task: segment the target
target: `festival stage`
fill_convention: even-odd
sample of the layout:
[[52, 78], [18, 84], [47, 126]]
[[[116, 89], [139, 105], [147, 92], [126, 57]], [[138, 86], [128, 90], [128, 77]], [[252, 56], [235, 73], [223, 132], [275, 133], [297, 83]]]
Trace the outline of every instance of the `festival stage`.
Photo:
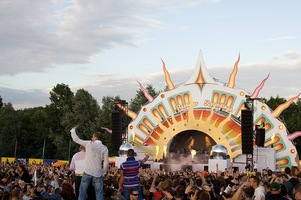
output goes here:
[[[233, 159], [233, 162], [230, 161], [230, 159], [219, 159], [221, 158], [213, 159], [199, 159], [208, 156], [206, 155], [202, 155], [194, 157], [189, 156], [185, 157], [183, 154], [178, 156], [177, 164], [175, 159], [165, 159], [165, 161], [158, 162], [154, 161], [152, 157], [147, 161], [143, 167], [145, 168], [158, 169], [168, 171], [185, 171], [187, 170], [195, 172], [200, 171], [216, 172], [216, 164], [218, 164], [220, 170], [222, 171], [230, 168], [231, 164], [233, 164], [234, 169], [241, 171], [246, 171], [245, 167], [246, 167], [246, 154], [242, 154]], [[276, 152], [274, 148], [268, 148], [260, 147], [253, 149], [253, 159], [257, 164], [257, 170], [260, 171], [264, 169], [268, 168], [274, 171], [276, 169], [275, 152]], [[126, 155], [122, 155], [124, 156], [115, 157], [115, 166], [119, 167], [122, 162], [126, 161]], [[146, 153], [138, 153], [135, 159], [143, 159]]]

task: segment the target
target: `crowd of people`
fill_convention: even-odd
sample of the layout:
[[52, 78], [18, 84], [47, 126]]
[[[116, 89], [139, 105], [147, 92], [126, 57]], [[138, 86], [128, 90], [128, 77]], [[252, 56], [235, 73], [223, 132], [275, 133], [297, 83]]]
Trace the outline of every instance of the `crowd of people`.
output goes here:
[[127, 150], [127, 159], [119, 166], [109, 165], [107, 147], [100, 142], [100, 133], [93, 133], [91, 140], [82, 140], [76, 135], [76, 127], [70, 130], [73, 141], [80, 145], [80, 151], [73, 156], [70, 165], [52, 166], [53, 165], [17, 163], [0, 163], [0, 192], [1, 200], [30, 200], [28, 199], [77, 200], [93, 199], [100, 200], [163, 200], [179, 200], [183, 199], [198, 200], [238, 200], [242, 199], [246, 200], [250, 199], [259, 200], [287, 200], [292, 199], [301, 200], [301, 178], [299, 160], [297, 155], [296, 160], [297, 166], [287, 167], [282, 170], [279, 166], [278, 171], [273, 171], [267, 168], [260, 171], [235, 171], [233, 167], [221, 171], [216, 163], [216, 170], [211, 172], [203, 171], [180, 170], [176, 171], [146, 168], [144, 164], [148, 159], [148, 154], [143, 160], [135, 160], [135, 153], [133, 149]]
[[[283, 171], [274, 171], [267, 169], [252, 174], [244, 172], [235, 171], [231, 168], [220, 172], [217, 165], [217, 170], [213, 172], [200, 171], [194, 172], [188, 170], [182, 171], [170, 171], [140, 167], [138, 173], [140, 190], [136, 188], [128, 188], [129, 195], [125, 197], [123, 191], [122, 185], [120, 185], [122, 177], [119, 167], [110, 166], [106, 174], [103, 175], [103, 191], [104, 199], [113, 199], [117, 200], [132, 199], [145, 199], [149, 200], [170, 199], [218, 199], [228, 199], [232, 200], [243, 199], [265, 199], [269, 200], [278, 199], [301, 199], [301, 189], [299, 171], [298, 167], [285, 168]], [[1, 199], [63, 199], [65, 200], [78, 198], [75, 191], [75, 174], [68, 165], [64, 165], [56, 167], [50, 165], [36, 164], [28, 165], [13, 163], [0, 163], [0, 189]]]

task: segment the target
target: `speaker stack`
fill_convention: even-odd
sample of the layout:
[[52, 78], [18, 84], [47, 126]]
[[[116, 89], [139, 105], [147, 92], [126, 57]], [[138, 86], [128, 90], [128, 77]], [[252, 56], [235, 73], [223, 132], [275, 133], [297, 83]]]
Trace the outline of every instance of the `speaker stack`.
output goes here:
[[120, 147], [122, 143], [122, 131], [121, 116], [120, 112], [113, 112], [112, 115], [112, 140], [113, 150], [114, 150], [118, 152]]
[[247, 110], [241, 110], [241, 135], [242, 149], [242, 153], [245, 154], [253, 154], [253, 111], [251, 110]]
[[256, 128], [256, 138], [255, 142], [258, 147], [264, 147], [265, 139], [265, 129], [263, 128]]

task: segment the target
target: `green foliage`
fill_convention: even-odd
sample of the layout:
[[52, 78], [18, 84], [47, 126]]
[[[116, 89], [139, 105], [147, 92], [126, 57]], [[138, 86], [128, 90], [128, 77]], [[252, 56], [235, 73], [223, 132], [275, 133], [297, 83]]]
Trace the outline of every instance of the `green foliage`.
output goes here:
[[[143, 91], [140, 89], [136, 91], [136, 94], [134, 99], [131, 99], [131, 101], [129, 105], [130, 110], [131, 110], [137, 113], [141, 108], [144, 105], [148, 102], [147, 98], [144, 95]], [[149, 95], [151, 95], [154, 99], [159, 93], [160, 92], [156, 92], [152, 85], [147, 85], [146, 89]]]
[[[120, 100], [120, 96], [106, 96], [102, 98], [101, 107], [98, 104], [95, 98], [87, 91], [83, 89], [78, 89], [74, 95], [68, 85], [62, 84], [57, 84], [50, 93], [50, 99], [51, 103], [45, 107], [38, 107], [16, 111], [11, 103], [3, 103], [0, 95], [0, 148], [1, 156], [13, 157], [16, 142], [17, 140], [17, 157], [30, 158], [43, 158], [43, 145], [45, 140], [45, 158], [52, 159], [69, 159], [78, 149], [79, 145], [74, 143], [70, 136], [70, 130], [73, 126], [78, 125], [77, 132], [80, 138], [89, 140], [94, 132], [101, 132], [102, 136], [101, 140], [109, 149], [110, 156], [119, 154], [113, 151], [112, 142], [112, 134], [106, 131], [104, 128], [112, 129], [112, 112], [120, 112], [122, 117], [122, 130], [126, 131], [128, 124], [131, 119], [122, 111], [114, 105], [114, 100]], [[290, 134], [296, 131], [301, 131], [301, 100], [298, 99], [282, 112], [279, 118], [286, 126]], [[142, 106], [148, 103], [148, 101], [141, 90], [137, 90], [135, 98], [130, 100], [129, 109], [138, 114]], [[267, 105], [273, 110], [288, 100], [277, 96], [266, 100]], [[155, 98], [159, 93], [151, 85], [147, 85], [146, 89], [151, 96]], [[294, 139], [297, 149], [301, 149], [301, 138]]]
[[[286, 126], [289, 132], [292, 133], [299, 130], [300, 132], [301, 128], [301, 102], [299, 98], [297, 101], [298, 102], [294, 102], [280, 114], [279, 118]], [[288, 101], [287, 100], [278, 96], [276, 98], [272, 97], [267, 101], [266, 102], [267, 105], [273, 110], [274, 110], [280, 105], [281, 105]]]
[[15, 145], [18, 140], [20, 132], [20, 122], [18, 118], [18, 116], [11, 103], [4, 103], [2, 108], [0, 110], [0, 148], [1, 156], [14, 156], [14, 151]]
[[46, 111], [48, 120], [49, 132], [49, 140], [52, 141], [55, 146], [56, 152], [51, 156], [58, 159], [69, 159], [69, 147], [68, 142], [70, 139], [70, 135], [67, 131], [63, 120], [65, 114], [72, 112], [72, 100], [74, 96], [73, 92], [70, 89], [68, 85], [62, 84], [57, 84], [50, 93], [50, 100], [51, 102], [49, 106], [46, 106]]
[[0, 108], [4, 107], [3, 106], [3, 100], [1, 96], [0, 97]]
[[[107, 96], [102, 98], [102, 104], [100, 117], [98, 122], [97, 123], [97, 127], [102, 133], [104, 137], [103, 139], [103, 143], [108, 147], [110, 154], [111, 155], [117, 155], [118, 152], [114, 152], [112, 144], [112, 134], [107, 132], [104, 128], [108, 128], [108, 129], [112, 130], [112, 112], [116, 112], [116, 110], [114, 104], [114, 100], [120, 100], [120, 97], [118, 96], [114, 97], [110, 96]], [[125, 126], [121, 129], [125, 130], [126, 126], [124, 125]]]
[[[18, 115], [21, 125], [20, 133], [18, 139], [19, 143], [18, 148], [18, 152], [17, 157], [23, 157], [28, 158], [26, 157], [41, 158], [42, 156], [44, 138], [48, 145], [48, 140], [47, 136], [49, 132], [49, 129], [47, 125], [47, 116], [44, 108], [40, 107], [30, 108], [31, 109], [19, 110], [17, 111]], [[52, 154], [47, 154], [50, 155]]]

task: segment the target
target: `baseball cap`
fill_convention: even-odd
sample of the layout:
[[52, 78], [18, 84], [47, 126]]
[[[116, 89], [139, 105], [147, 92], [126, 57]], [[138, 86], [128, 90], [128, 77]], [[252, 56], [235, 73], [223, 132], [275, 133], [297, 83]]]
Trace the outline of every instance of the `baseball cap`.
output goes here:
[[275, 191], [280, 189], [280, 185], [276, 182], [272, 182], [274, 183], [270, 184], [270, 189]]

